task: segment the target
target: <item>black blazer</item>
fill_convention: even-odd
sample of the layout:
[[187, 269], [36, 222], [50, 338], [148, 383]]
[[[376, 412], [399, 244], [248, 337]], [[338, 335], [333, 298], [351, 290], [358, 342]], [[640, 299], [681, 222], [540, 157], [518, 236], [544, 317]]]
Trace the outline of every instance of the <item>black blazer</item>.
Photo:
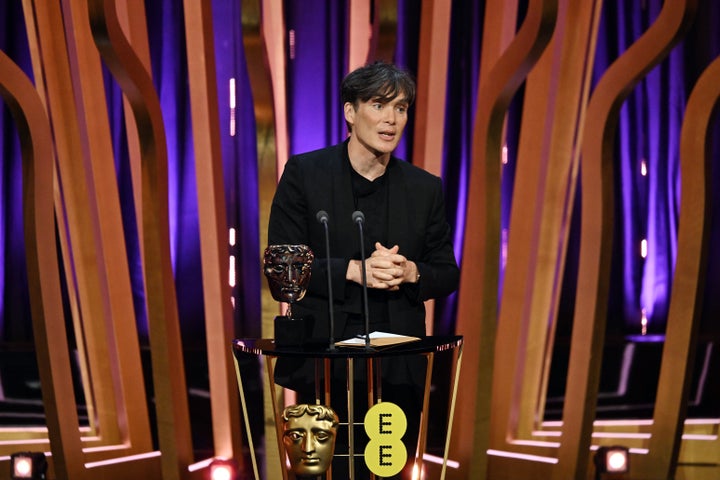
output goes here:
[[[287, 162], [272, 204], [268, 232], [268, 244], [307, 244], [315, 254], [309, 288], [305, 298], [293, 306], [293, 316], [309, 319], [310, 336], [317, 339], [329, 338], [327, 273], [324, 226], [317, 221], [316, 213], [324, 209], [329, 215], [331, 266], [336, 337], [343, 332], [348, 313], [361, 313], [361, 303], [358, 295], [349, 295], [345, 276], [349, 260], [361, 258], [357, 226], [351, 219], [354, 208], [350, 168], [346, 141], [341, 144], [291, 157]], [[417, 336], [425, 336], [425, 311], [423, 301], [448, 295], [458, 288], [459, 271], [452, 247], [451, 231], [447, 221], [441, 179], [411, 164], [393, 157], [387, 168], [389, 195], [388, 247], [399, 244], [399, 252], [416, 263], [421, 276], [418, 284], [403, 284], [398, 292], [388, 292], [388, 308], [390, 328], [393, 333]]]

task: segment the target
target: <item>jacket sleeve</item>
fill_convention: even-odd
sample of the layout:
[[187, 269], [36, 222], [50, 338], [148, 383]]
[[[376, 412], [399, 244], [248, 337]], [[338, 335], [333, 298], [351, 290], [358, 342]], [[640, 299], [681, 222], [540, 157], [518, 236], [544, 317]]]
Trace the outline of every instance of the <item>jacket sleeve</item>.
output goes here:
[[295, 157], [291, 157], [286, 164], [283, 173], [279, 182], [272, 202], [268, 227], [268, 245], [293, 244], [308, 244], [308, 237], [306, 218], [307, 205], [303, 189], [302, 173], [299, 167], [299, 163]]
[[407, 294], [420, 301], [447, 296], [458, 288], [459, 280], [459, 270], [454, 253], [451, 230], [446, 218], [446, 212], [441, 180], [437, 178], [432, 193], [422, 254], [419, 259], [413, 259], [417, 266], [420, 277], [418, 284], [407, 284]]
[[[312, 178], [305, 178], [310, 174], [299, 157], [295, 156], [288, 160], [276, 190], [271, 207], [268, 229], [268, 244], [304, 244], [309, 246], [315, 255], [308, 292], [323, 298], [328, 298], [327, 271], [328, 262], [325, 257], [324, 240], [324, 231], [322, 225], [318, 223], [309, 203], [308, 182], [313, 182]], [[332, 277], [333, 295], [338, 302], [344, 299], [346, 282], [345, 277], [349, 260], [345, 258], [331, 258], [330, 263]]]

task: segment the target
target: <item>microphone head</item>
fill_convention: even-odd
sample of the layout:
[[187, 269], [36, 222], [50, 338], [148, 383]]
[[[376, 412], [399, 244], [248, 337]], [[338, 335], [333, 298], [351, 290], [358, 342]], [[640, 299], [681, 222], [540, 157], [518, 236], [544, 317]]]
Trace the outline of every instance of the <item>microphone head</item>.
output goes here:
[[364, 223], [365, 218], [363, 212], [359, 211], [354, 211], [352, 214], [352, 218], [353, 222], [358, 223]]
[[321, 223], [325, 223], [329, 221], [329, 217], [326, 211], [322, 210], [319, 210], [316, 215], [316, 219]]

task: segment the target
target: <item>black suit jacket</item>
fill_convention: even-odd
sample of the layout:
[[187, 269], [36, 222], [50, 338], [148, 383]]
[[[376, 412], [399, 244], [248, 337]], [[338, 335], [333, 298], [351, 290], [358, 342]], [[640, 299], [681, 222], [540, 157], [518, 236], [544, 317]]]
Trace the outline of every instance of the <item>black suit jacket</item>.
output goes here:
[[[329, 216], [331, 267], [336, 335], [342, 334], [349, 313], [361, 313], [360, 295], [350, 293], [345, 277], [349, 259], [360, 259], [360, 245], [357, 225], [352, 220], [354, 204], [346, 141], [338, 145], [291, 157], [287, 162], [272, 204], [268, 233], [268, 244], [307, 244], [315, 254], [309, 288], [304, 299], [293, 306], [293, 316], [309, 319], [309, 336], [320, 341], [329, 337], [327, 270], [324, 226], [315, 218], [318, 211], [325, 210]], [[441, 179], [411, 164], [393, 157], [390, 161], [386, 172], [389, 191], [388, 206], [388, 248], [398, 244], [400, 253], [417, 264], [421, 280], [416, 284], [403, 284], [398, 292], [388, 292], [388, 314], [392, 333], [419, 336], [425, 336], [425, 317], [424, 300], [446, 296], [457, 289], [459, 272], [452, 246], [451, 231], [447, 221]]]

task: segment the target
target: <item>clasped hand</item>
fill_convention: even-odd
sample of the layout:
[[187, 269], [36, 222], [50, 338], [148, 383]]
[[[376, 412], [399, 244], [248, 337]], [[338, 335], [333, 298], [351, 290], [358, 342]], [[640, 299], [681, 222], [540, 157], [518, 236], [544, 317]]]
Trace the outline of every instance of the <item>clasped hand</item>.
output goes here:
[[[396, 245], [390, 248], [385, 247], [381, 243], [375, 242], [375, 249], [365, 262], [367, 286], [370, 288], [380, 289], [384, 289], [392, 291], [398, 290], [402, 283], [411, 282], [415, 282], [417, 278], [417, 266], [403, 255], [399, 254], [399, 246]], [[360, 261], [352, 261], [348, 274], [349, 279], [362, 284], [361, 269]], [[349, 272], [352, 267], [356, 272]]]

